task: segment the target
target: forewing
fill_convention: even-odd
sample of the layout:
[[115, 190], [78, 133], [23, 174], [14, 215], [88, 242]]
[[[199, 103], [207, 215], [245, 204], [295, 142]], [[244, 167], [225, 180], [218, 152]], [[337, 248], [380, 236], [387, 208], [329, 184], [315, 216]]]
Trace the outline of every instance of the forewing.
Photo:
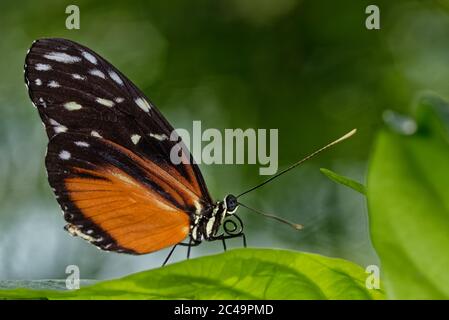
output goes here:
[[91, 50], [77, 43], [63, 39], [43, 39], [34, 42], [27, 55], [25, 66], [25, 78], [31, 100], [37, 108], [46, 128], [47, 135], [51, 138], [60, 133], [68, 132], [100, 137], [126, 148], [134, 153], [151, 161], [174, 177], [181, 176], [186, 180], [186, 186], [199, 197], [199, 208], [203, 209], [212, 202], [200, 171], [187, 150], [182, 156], [186, 159], [190, 159], [189, 163], [174, 164], [170, 159], [170, 151], [176, 143], [181, 143], [179, 136], [177, 141], [171, 141], [169, 138], [173, 131], [172, 127], [157, 109], [133, 83], [103, 58]]

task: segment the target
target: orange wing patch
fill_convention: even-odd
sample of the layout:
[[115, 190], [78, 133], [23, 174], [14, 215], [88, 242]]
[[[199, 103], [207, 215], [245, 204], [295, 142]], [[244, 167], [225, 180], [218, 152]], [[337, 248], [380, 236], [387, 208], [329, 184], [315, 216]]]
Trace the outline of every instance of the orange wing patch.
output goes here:
[[[144, 186], [136, 180], [116, 167], [104, 167], [100, 172], [81, 168], [74, 168], [74, 172], [78, 172], [81, 176], [64, 179], [64, 183], [70, 199], [83, 214], [87, 218], [97, 225], [115, 240], [119, 246], [139, 254], [149, 253], [181, 242], [189, 234], [190, 222], [189, 216], [183, 211], [176, 207], [156, 192]], [[175, 191], [166, 189], [172, 195], [176, 195]]]

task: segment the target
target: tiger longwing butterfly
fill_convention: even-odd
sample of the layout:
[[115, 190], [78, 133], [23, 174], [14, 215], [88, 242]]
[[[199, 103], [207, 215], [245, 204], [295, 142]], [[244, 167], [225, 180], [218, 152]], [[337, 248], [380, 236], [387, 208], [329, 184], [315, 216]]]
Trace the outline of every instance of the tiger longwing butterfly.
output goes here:
[[[165, 264], [178, 243], [191, 247], [203, 241], [222, 240], [226, 250], [225, 239], [242, 236], [246, 246], [242, 222], [235, 213], [239, 205], [289, 224], [299, 229], [298, 225], [248, 207], [238, 202], [237, 198], [265, 184], [323, 150], [353, 134], [354, 130], [255, 187], [236, 196], [230, 194], [222, 201], [213, 202], [201, 173], [187, 149], [182, 147], [181, 156], [185, 161], [175, 165], [170, 159], [170, 152], [174, 145], [182, 142], [170, 124], [150, 101], [134, 84], [112, 65], [90, 49], [70, 40], [53, 38], [37, 40], [32, 45], [25, 59], [25, 80], [30, 97], [44, 124], [49, 140], [45, 162], [49, 182], [63, 211], [66, 224], [65, 229], [72, 235], [81, 237], [103, 250], [135, 254], [147, 254], [173, 245]], [[188, 237], [189, 243], [181, 243]], [[233, 217], [238, 220], [228, 220]]]

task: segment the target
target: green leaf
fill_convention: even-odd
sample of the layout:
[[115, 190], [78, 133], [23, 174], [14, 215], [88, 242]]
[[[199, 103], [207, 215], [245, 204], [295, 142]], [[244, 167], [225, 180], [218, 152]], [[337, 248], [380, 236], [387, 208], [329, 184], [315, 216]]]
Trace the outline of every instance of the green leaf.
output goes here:
[[324, 168], [320, 168], [320, 171], [329, 178], [334, 181], [338, 183], [348, 187], [360, 193], [365, 195], [366, 191], [365, 186], [355, 181], [343, 176], [339, 175], [336, 173], [330, 170]]
[[340, 259], [330, 258], [314, 254], [280, 250], [262, 249], [236, 249], [222, 254], [193, 259], [164, 267], [135, 274], [120, 279], [101, 282], [75, 291], [33, 290], [26, 289], [0, 290], [0, 297], [16, 299], [168, 299], [383, 299], [383, 292], [379, 290], [370, 290], [364, 287], [367, 275], [361, 267], [351, 262]]
[[367, 192], [372, 240], [382, 264], [383, 281], [389, 298], [408, 299], [449, 299], [449, 273], [447, 269], [449, 265], [449, 146], [444, 140], [428, 132], [424, 132], [411, 136], [403, 136], [386, 131], [379, 133], [372, 155], [368, 178]]
[[441, 138], [449, 144], [449, 104], [437, 95], [426, 94], [418, 99], [418, 103], [415, 111], [415, 115], [419, 125], [419, 130], [421, 134], [431, 134], [436, 137]]

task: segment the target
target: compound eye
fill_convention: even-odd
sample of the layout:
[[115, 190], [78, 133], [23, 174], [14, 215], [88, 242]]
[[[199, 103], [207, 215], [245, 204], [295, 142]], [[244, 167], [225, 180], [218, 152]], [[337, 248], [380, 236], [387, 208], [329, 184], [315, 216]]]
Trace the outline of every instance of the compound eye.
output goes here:
[[233, 195], [228, 195], [225, 200], [226, 202], [226, 207], [228, 212], [231, 213], [236, 210], [236, 209], [238, 205], [237, 198]]

